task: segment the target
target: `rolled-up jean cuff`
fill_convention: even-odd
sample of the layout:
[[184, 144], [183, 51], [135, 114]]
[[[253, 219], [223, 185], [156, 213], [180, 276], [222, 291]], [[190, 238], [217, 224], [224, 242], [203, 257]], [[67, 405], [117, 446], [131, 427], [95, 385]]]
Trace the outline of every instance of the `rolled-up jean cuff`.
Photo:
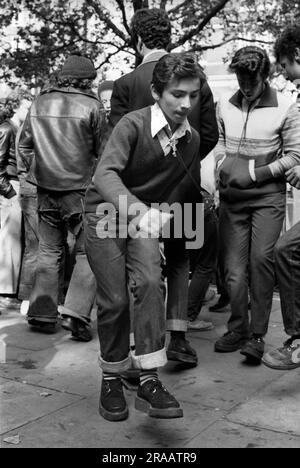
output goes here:
[[98, 361], [101, 369], [105, 372], [113, 373], [118, 374], [125, 371], [129, 369], [131, 365], [131, 359], [129, 355], [125, 360], [118, 362], [110, 362], [104, 361], [100, 354], [98, 356]]
[[179, 331], [186, 332], [187, 330], [187, 322], [186, 320], [174, 319], [167, 319], [166, 326], [168, 331]]
[[83, 322], [88, 325], [90, 322], [89, 318], [87, 317], [82, 316], [68, 308], [64, 306], [58, 306], [58, 311], [62, 317], [70, 317], [75, 318]]
[[131, 358], [133, 363], [133, 367], [139, 369], [145, 369], [145, 370], [164, 366], [167, 362], [166, 350], [167, 349], [164, 348], [152, 353], [137, 356], [133, 350], [131, 353]]

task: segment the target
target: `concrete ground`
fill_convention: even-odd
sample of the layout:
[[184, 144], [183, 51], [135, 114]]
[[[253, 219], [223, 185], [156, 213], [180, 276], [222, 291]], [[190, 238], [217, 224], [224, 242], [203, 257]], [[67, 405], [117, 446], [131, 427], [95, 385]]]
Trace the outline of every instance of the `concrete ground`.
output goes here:
[[[8, 307], [0, 301], [0, 336], [6, 345], [6, 362], [1, 364], [0, 379], [1, 396], [0, 405], [0, 447], [5, 448], [70, 448], [74, 447], [99, 448], [260, 448], [267, 447], [300, 448], [300, 368], [289, 372], [273, 371], [262, 366], [256, 367], [246, 365], [240, 353], [218, 354], [213, 351], [213, 345], [216, 339], [224, 333], [228, 313], [209, 313], [206, 307], [200, 317], [214, 322], [215, 329], [207, 332], [189, 332], [189, 340], [198, 353], [199, 363], [195, 368], [185, 369], [171, 362], [161, 372], [161, 379], [180, 401], [184, 411], [184, 418], [172, 420], [158, 420], [134, 410], [134, 390], [126, 390], [130, 413], [128, 421], [116, 423], [105, 421], [98, 413], [100, 376], [97, 365], [98, 344], [94, 325], [94, 339], [89, 343], [80, 343], [70, 339], [69, 334], [61, 329], [56, 335], [44, 335], [30, 330], [16, 307]], [[286, 337], [283, 332], [278, 296], [274, 298], [269, 333], [266, 339], [268, 348], [281, 345]]]

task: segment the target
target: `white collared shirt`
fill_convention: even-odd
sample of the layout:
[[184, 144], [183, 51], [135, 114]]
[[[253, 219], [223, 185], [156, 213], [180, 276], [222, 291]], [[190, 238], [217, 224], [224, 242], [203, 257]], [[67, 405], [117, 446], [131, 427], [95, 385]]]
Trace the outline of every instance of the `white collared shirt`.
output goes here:
[[183, 137], [188, 133], [190, 138], [191, 138], [192, 133], [190, 125], [187, 119], [179, 126], [173, 134], [164, 114], [159, 105], [156, 102], [151, 108], [151, 132], [152, 138], [157, 137], [165, 155], [168, 156], [171, 150], [176, 158], [176, 147], [179, 139]]

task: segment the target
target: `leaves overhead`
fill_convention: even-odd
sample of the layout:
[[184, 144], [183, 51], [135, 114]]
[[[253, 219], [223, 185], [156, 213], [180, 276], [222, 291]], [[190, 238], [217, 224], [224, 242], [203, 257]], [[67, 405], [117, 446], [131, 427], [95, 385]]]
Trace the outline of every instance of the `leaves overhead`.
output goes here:
[[190, 49], [200, 51], [215, 47], [213, 34], [216, 29], [223, 32], [224, 40], [230, 41], [239, 36], [248, 37], [265, 36], [267, 32], [276, 36], [279, 29], [285, 26], [288, 21], [298, 21], [300, 16], [299, 3], [290, 0], [126, 0], [1, 0], [0, 4], [0, 46], [2, 78], [8, 83], [21, 81], [31, 86], [39, 86], [51, 72], [56, 71], [61, 65], [66, 55], [77, 50], [91, 58], [98, 69], [104, 72], [109, 68], [111, 62], [117, 59], [121, 63], [135, 64], [135, 52], [130, 35], [130, 23], [133, 12], [140, 8], [157, 7], [167, 10], [174, 26], [173, 39], [170, 50]]

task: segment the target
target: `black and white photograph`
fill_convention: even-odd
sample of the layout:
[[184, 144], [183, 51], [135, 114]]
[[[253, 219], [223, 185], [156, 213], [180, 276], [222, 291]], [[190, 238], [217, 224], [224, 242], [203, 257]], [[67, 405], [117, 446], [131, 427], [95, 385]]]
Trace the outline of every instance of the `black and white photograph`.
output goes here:
[[200, 449], [237, 448], [300, 448], [300, 3], [294, 0], [0, 0], [0, 448], [93, 448], [91, 463], [127, 466], [173, 464], [198, 464], [204, 459]]

